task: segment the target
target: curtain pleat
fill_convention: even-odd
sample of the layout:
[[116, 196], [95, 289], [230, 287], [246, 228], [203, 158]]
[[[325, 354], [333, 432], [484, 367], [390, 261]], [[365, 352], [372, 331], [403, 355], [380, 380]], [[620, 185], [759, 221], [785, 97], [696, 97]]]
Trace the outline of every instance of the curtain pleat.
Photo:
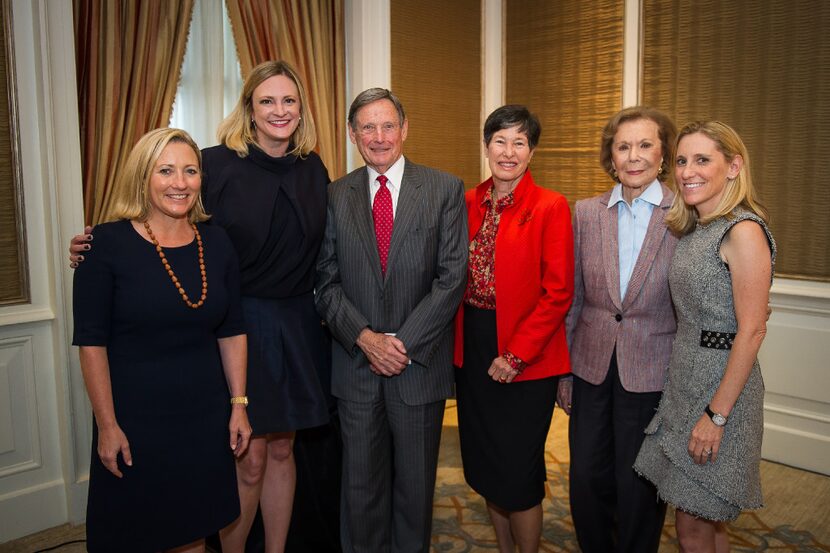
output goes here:
[[736, 129], [749, 150], [753, 180], [770, 215], [771, 227], [778, 244], [776, 275], [830, 282], [830, 189], [824, 181], [830, 170], [830, 86], [830, 3], [819, 0], [793, 2], [782, 0], [720, 2], [716, 0], [686, 2], [679, 0], [643, 0], [643, 62], [642, 93], [644, 102], [662, 109], [675, 118], [679, 127], [694, 119], [720, 119]]
[[623, 27], [624, 3], [617, 0], [506, 0], [506, 102], [524, 104], [541, 118], [542, 135], [531, 164], [536, 183], [563, 193], [572, 205], [576, 200], [592, 196], [609, 189], [613, 183], [600, 167], [599, 158], [601, 131], [607, 119], [622, 107]]
[[298, 71], [308, 92], [308, 107], [316, 122], [319, 154], [333, 179], [345, 174], [345, 49], [343, 0], [225, 0], [235, 40], [243, 78], [247, 77], [252, 68], [265, 61], [282, 59], [290, 63]]
[[149, 130], [168, 125], [184, 55], [194, 0], [74, 0], [77, 77], [84, 191], [85, 222], [95, 224], [107, 220], [112, 206], [112, 188], [117, 174], [137, 140]]

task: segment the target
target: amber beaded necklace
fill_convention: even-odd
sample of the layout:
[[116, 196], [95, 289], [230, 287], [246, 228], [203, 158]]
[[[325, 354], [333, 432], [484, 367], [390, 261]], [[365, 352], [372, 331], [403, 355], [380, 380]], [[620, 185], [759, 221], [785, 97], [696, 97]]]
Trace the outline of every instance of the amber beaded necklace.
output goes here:
[[197, 241], [198, 249], [198, 259], [202, 282], [202, 288], [200, 300], [195, 303], [191, 302], [168, 261], [161, 246], [151, 230], [149, 223], [146, 220], [143, 224], [151, 240], [157, 251], [163, 265], [184, 302], [191, 308], [196, 309], [202, 306], [206, 300], [208, 287], [204, 260], [203, 245], [201, 237], [196, 225], [191, 223]]

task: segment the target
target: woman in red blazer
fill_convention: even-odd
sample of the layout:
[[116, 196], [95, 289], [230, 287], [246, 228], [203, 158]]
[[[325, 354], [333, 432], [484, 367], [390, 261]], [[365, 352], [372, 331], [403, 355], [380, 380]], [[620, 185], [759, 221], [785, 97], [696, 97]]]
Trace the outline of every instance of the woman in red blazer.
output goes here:
[[466, 194], [469, 225], [469, 274], [464, 300], [456, 320], [455, 353], [459, 430], [465, 477], [469, 485], [486, 499], [488, 510], [502, 552], [536, 552], [540, 542], [545, 478], [544, 447], [555, 402], [558, 376], [570, 372], [564, 321], [572, 300], [574, 267], [572, 226], [569, 207], [562, 194], [535, 185], [528, 168], [541, 132], [538, 119], [523, 106], [509, 105], [496, 109], [484, 122], [484, 143], [492, 177]]

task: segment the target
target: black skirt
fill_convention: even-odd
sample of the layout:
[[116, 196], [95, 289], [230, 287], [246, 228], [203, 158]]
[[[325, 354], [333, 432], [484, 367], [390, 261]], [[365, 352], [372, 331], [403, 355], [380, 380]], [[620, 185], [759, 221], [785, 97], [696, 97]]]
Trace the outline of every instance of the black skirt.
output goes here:
[[488, 501], [507, 511], [522, 511], [540, 504], [545, 495], [544, 484], [546, 477], [544, 450], [555, 402], [558, 377], [516, 382], [505, 384], [494, 381], [487, 373], [491, 363], [498, 355], [495, 311], [464, 305], [464, 366], [456, 371], [458, 420], [461, 451], [465, 477], [468, 484]]
[[245, 322], [248, 329], [248, 355], [247, 394], [250, 401], [247, 412], [255, 436], [273, 432], [286, 432], [323, 425], [329, 423], [329, 410], [321, 379], [327, 379], [326, 341], [320, 318], [316, 312], [312, 292], [301, 296], [277, 299], [252, 298], [243, 296], [242, 301]]

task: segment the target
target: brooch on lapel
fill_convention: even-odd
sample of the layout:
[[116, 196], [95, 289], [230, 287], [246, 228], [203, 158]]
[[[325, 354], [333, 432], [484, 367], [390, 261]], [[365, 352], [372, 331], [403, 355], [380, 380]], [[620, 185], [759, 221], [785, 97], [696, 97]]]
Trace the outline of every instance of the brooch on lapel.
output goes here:
[[524, 209], [521, 213], [518, 220], [518, 225], [522, 225], [528, 222], [532, 219], [533, 214], [532, 213], [529, 209]]

